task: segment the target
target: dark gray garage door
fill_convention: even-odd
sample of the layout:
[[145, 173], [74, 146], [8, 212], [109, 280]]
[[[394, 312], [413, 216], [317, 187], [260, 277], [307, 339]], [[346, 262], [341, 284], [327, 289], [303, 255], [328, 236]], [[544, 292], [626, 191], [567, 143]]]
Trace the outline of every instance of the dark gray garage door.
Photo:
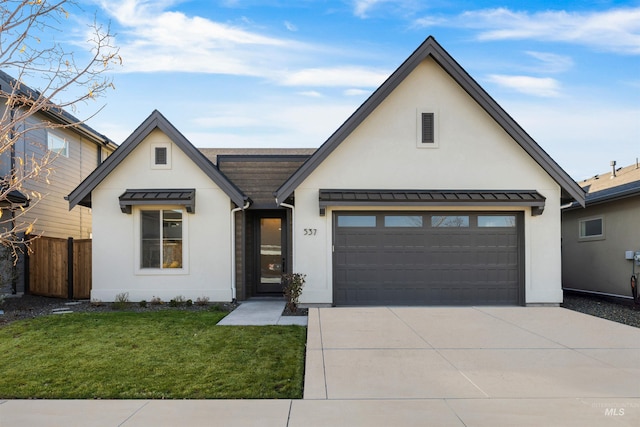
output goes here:
[[334, 212], [334, 303], [338, 305], [522, 305], [524, 300], [522, 213], [494, 213], [476, 212], [472, 213], [430, 212]]

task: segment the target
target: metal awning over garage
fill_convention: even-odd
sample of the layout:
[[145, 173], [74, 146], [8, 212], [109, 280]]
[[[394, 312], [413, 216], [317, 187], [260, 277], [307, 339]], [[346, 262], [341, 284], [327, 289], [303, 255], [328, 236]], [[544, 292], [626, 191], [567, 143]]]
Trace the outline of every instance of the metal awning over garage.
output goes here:
[[188, 213], [195, 213], [195, 189], [127, 189], [119, 198], [121, 211], [130, 215], [132, 205], [184, 205]]
[[543, 214], [546, 198], [534, 190], [360, 190], [320, 189], [319, 194], [320, 215], [324, 217], [327, 206], [402, 206], [406, 207], [415, 206], [452, 206], [456, 207], [469, 206], [509, 207], [522, 206], [531, 207], [533, 216]]

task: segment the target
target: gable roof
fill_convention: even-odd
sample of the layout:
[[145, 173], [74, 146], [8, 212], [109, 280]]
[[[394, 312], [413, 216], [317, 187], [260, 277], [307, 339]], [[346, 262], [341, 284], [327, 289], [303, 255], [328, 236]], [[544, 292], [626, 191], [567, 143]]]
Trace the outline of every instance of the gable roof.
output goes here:
[[584, 207], [585, 194], [583, 190], [497, 103], [437, 42], [434, 37], [430, 36], [413, 53], [329, 138], [316, 152], [313, 156], [294, 173], [274, 194], [278, 203], [283, 202], [292, 195], [296, 188], [376, 109], [422, 61], [430, 57], [462, 87], [534, 160], [559, 184], [562, 190], [562, 197], [565, 202], [576, 201]]
[[96, 169], [75, 189], [66, 197], [69, 202], [69, 210], [78, 204], [87, 207], [91, 207], [91, 192], [154, 130], [158, 129], [164, 133], [214, 182], [222, 189], [237, 206], [242, 206], [248, 198], [230, 181], [170, 123], [159, 111], [154, 110], [148, 118]]
[[[109, 147], [114, 150], [117, 148], [117, 144], [104, 135], [98, 132], [62, 108], [53, 107], [47, 110], [40, 110], [39, 113], [58, 123], [66, 126], [97, 144]], [[31, 99], [40, 97], [41, 93], [18, 81], [13, 77], [0, 69], [0, 92], [5, 96], [15, 89], [17, 94], [26, 98]], [[11, 90], [3, 90], [3, 84], [5, 83], [10, 86]]]
[[[637, 163], [629, 166], [616, 169], [614, 174], [610, 172], [596, 175], [590, 178], [579, 183], [586, 192], [586, 207], [603, 203], [606, 203], [630, 197], [640, 196], [640, 167]], [[563, 209], [567, 210], [575, 209], [581, 206], [575, 202]]]

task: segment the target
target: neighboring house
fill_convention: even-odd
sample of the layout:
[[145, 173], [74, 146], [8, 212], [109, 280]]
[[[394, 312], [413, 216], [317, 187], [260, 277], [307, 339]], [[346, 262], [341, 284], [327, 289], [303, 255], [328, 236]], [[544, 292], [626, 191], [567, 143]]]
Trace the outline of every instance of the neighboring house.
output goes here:
[[[5, 178], [11, 175], [13, 168], [17, 176], [21, 176], [33, 158], [39, 162], [47, 153], [53, 156], [47, 167], [51, 173], [43, 171], [39, 179], [30, 179], [24, 182], [21, 192], [30, 199], [31, 206], [19, 219], [33, 224], [32, 234], [62, 238], [91, 238], [91, 210], [82, 207], [69, 212], [64, 197], [89, 175], [116, 147], [115, 143], [85, 124], [68, 127], [46, 128], [49, 122], [59, 125], [68, 125], [79, 122], [76, 118], [64, 111], [43, 111], [30, 116], [25, 123], [15, 124], [23, 129], [32, 129], [23, 134], [11, 149], [0, 154], [0, 176]], [[12, 285], [11, 293], [24, 293], [23, 259], [20, 259], [16, 271], [20, 274], [17, 282]], [[10, 92], [15, 79], [0, 70], [0, 90]], [[34, 92], [29, 87], [22, 86], [21, 91], [25, 93]], [[0, 107], [0, 116], [6, 107], [4, 101]], [[32, 196], [36, 192], [42, 196], [40, 200]]]
[[626, 251], [640, 251], [640, 167], [636, 164], [615, 170], [614, 164], [612, 172], [598, 175], [579, 183], [586, 191], [586, 205], [584, 209], [575, 202], [562, 210], [562, 226], [563, 288], [571, 290], [627, 298], [632, 298], [630, 282], [631, 275], [635, 271], [637, 277], [640, 272], [640, 266], [626, 257]]
[[70, 210], [79, 205], [93, 209], [93, 298], [109, 301], [127, 291], [132, 300], [206, 297], [220, 302], [281, 293], [280, 273], [296, 272], [308, 275], [300, 302], [310, 304], [363, 305], [389, 304], [412, 305], [496, 305], [557, 304], [562, 301], [560, 205], [574, 201], [584, 205], [584, 192], [455, 61], [431, 36], [416, 50], [328, 140], [305, 161], [307, 153], [218, 157], [214, 165], [155, 110], [131, 136], [68, 197]]

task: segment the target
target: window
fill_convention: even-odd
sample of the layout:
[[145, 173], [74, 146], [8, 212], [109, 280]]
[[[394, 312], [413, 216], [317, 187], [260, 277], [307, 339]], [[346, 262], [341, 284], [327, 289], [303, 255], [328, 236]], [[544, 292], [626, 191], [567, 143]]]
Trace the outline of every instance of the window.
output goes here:
[[368, 215], [364, 216], [348, 215], [339, 215], [338, 218], [338, 227], [376, 227], [376, 216], [370, 216]]
[[490, 216], [478, 216], [478, 227], [492, 227], [511, 228], [516, 226], [516, 217], [513, 215], [494, 215]]
[[52, 152], [65, 157], [69, 157], [68, 150], [68, 142], [66, 139], [59, 136], [51, 132], [47, 132], [47, 146], [48, 150]]
[[422, 216], [409, 216], [392, 215], [384, 217], [384, 227], [403, 227], [418, 228], [422, 227], [423, 223]]
[[469, 227], [469, 216], [437, 216], [435, 215], [431, 217], [431, 227]]
[[593, 239], [604, 238], [604, 229], [603, 218], [593, 218], [581, 220], [579, 222], [579, 239]]
[[141, 249], [140, 269], [183, 269], [183, 219], [182, 210], [177, 210], [170, 209], [166, 210], [140, 210], [141, 236]]

